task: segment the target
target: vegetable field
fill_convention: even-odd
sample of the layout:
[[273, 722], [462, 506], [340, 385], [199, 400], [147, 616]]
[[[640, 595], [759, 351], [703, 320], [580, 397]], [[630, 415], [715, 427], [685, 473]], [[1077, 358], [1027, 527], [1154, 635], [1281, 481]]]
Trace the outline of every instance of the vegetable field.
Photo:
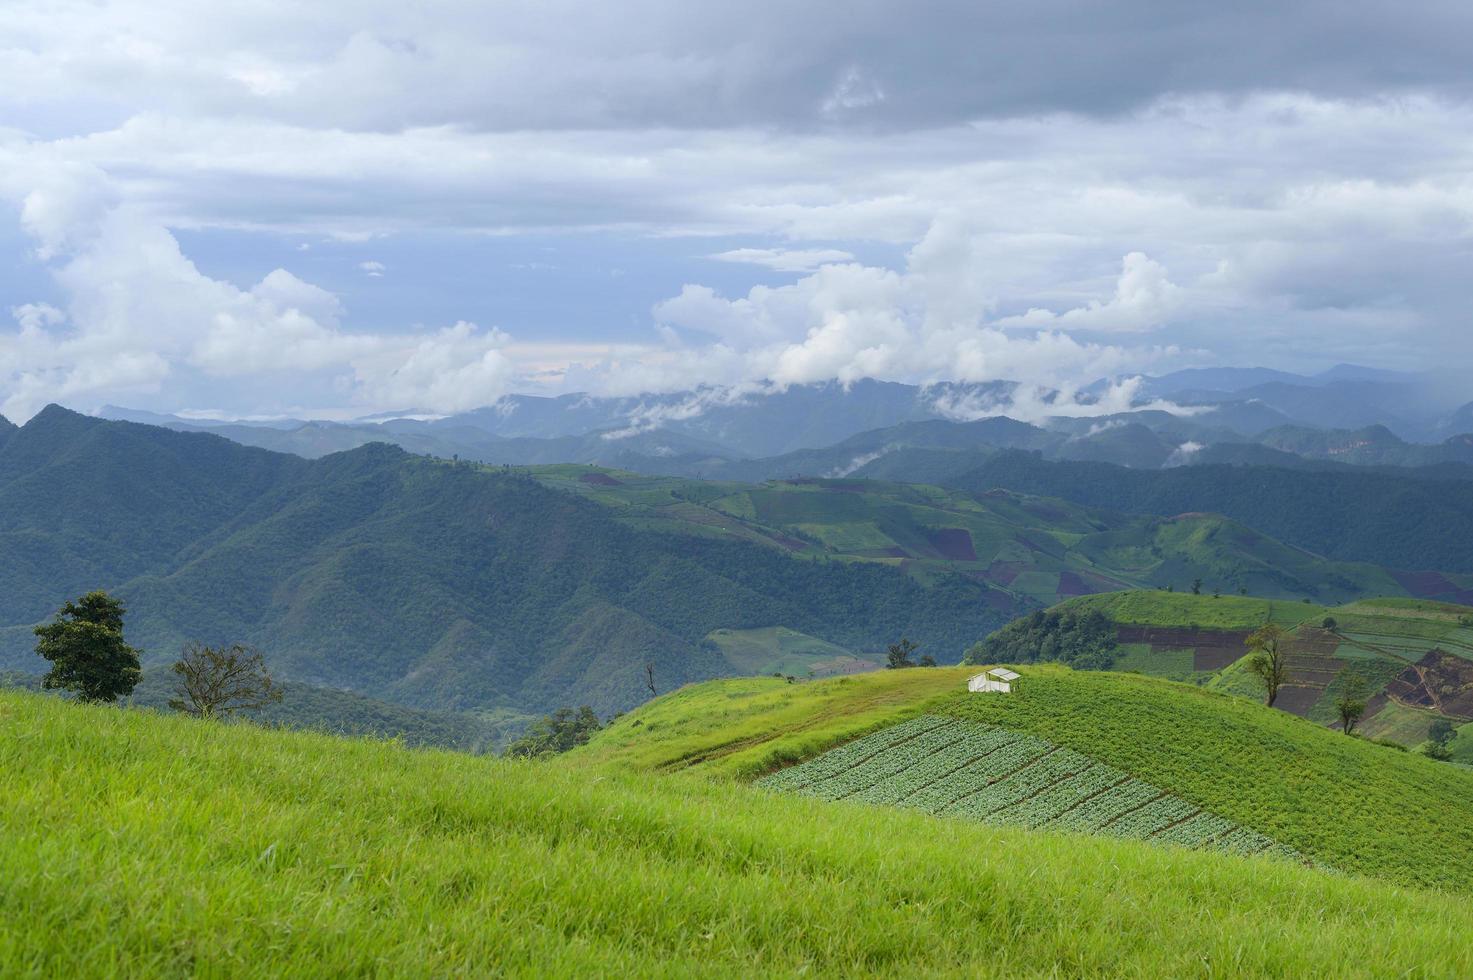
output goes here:
[[1085, 755], [1029, 735], [989, 725], [926, 714], [839, 747], [804, 763], [765, 777], [761, 786], [827, 799], [892, 805], [1006, 825], [1086, 832], [1244, 854], [1270, 853], [1291, 858], [1301, 857], [1294, 850]]

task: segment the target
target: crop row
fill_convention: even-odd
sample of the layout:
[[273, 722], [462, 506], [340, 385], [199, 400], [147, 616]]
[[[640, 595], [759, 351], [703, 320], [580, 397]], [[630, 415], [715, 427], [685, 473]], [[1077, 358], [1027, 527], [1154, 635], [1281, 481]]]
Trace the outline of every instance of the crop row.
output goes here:
[[780, 790], [794, 790], [852, 767], [885, 749], [929, 731], [955, 723], [936, 716], [921, 716], [842, 745], [802, 764], [787, 768], [766, 777], [760, 782], [767, 787]]
[[766, 787], [832, 799], [899, 806], [1015, 826], [1089, 832], [1246, 854], [1272, 852], [1295, 856], [1295, 852], [1264, 836], [1082, 754], [1027, 735], [994, 726], [925, 715], [851, 743], [761, 781]]
[[950, 724], [923, 733], [894, 746], [882, 750], [857, 765], [834, 772], [801, 788], [799, 792], [827, 799], [842, 799], [906, 770], [917, 762], [958, 743], [970, 734], [965, 726]]

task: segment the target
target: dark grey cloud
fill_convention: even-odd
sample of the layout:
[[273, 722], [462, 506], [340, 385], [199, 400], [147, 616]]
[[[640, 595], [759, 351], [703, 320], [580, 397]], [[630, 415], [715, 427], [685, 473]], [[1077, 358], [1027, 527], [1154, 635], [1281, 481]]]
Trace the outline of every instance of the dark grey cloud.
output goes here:
[[850, 0], [753, 0], [744, 4], [649, 0], [597, 4], [567, 0], [434, 3], [267, 0], [249, 5], [226, 5], [201, 18], [195, 4], [115, 2], [73, 13], [37, 0], [20, 0], [21, 13], [0, 29], [12, 53], [0, 105], [52, 104], [95, 120], [99, 104], [175, 113], [231, 111], [307, 124], [385, 131], [447, 124], [486, 130], [757, 127], [813, 131], [854, 126], [905, 129], [950, 125], [971, 119], [1054, 113], [1117, 114], [1165, 97], [1292, 90], [1332, 98], [1371, 98], [1416, 91], [1463, 99], [1469, 92], [1473, 5], [1462, 2], [1265, 2], [1018, 0], [1013, 2]]

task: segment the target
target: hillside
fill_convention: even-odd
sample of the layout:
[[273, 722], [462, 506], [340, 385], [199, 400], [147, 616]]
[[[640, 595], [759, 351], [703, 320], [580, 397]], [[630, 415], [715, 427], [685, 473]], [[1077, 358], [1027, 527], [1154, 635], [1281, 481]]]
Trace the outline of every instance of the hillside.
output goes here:
[[[657, 477], [586, 467], [535, 467], [528, 472], [539, 481], [599, 501], [632, 526], [746, 539], [802, 557], [894, 564], [922, 582], [953, 571], [989, 585], [988, 602], [1010, 615], [1071, 596], [1130, 588], [1169, 587], [1185, 590], [1199, 577], [1209, 589], [1333, 603], [1374, 595], [1404, 596], [1435, 579], [1406, 577], [1363, 563], [1330, 561], [1213, 514], [1190, 513], [1164, 518], [1140, 517], [1002, 490], [967, 493], [930, 486], [848, 478], [784, 480], [760, 485]], [[1473, 583], [1436, 578], [1454, 589]]]
[[[1130, 513], [1168, 516], [1198, 511], [1222, 514], [1281, 541], [1333, 559], [1370, 562], [1398, 570], [1435, 569], [1452, 572], [1473, 572], [1473, 551], [1465, 544], [1473, 538], [1473, 499], [1464, 480], [1414, 479], [1398, 473], [1340, 468], [1328, 470], [1296, 470], [1258, 466], [1190, 465], [1150, 473], [1102, 463], [1050, 461], [1024, 452], [1000, 452], [968, 472], [947, 478], [947, 485], [978, 493], [1000, 487], [1021, 493], [1058, 497], [1083, 505]], [[1421, 597], [1455, 599], [1451, 593], [1422, 593]]]
[[394, 746], [72, 705], [55, 699], [0, 691], [0, 847], [11, 857], [0, 899], [0, 959], [14, 972], [54, 975], [134, 974], [282, 975], [546, 973], [750, 976], [754, 973], [1033, 975], [1183, 975], [1210, 963], [1236, 974], [1338, 975], [1366, 971], [1455, 976], [1473, 971], [1473, 915], [1461, 899], [1273, 862], [1155, 848], [1129, 842], [1033, 834], [886, 810], [836, 806], [690, 778], [636, 776], [405, 750]]
[[710, 637], [714, 631], [785, 628], [847, 651], [872, 654], [908, 634], [940, 657], [958, 660], [965, 646], [1003, 620], [986, 602], [987, 586], [953, 574], [922, 581], [880, 564], [798, 561], [782, 549], [627, 525], [602, 507], [512, 472], [421, 458], [379, 443], [313, 461], [241, 447], [218, 437], [87, 418], [53, 407], [36, 416], [0, 449], [0, 669], [38, 671], [30, 628], [69, 598], [99, 586], [116, 592], [129, 604], [129, 640], [145, 651], [145, 666], [171, 661], [185, 640], [250, 643], [288, 680], [354, 692], [412, 707], [487, 712], [537, 712], [565, 704], [589, 704], [606, 715], [647, 698], [645, 665], [652, 665], [661, 691], [695, 680], [741, 672]]
[[[521, 726], [517, 716], [495, 718], [466, 713], [409, 708], [341, 690], [291, 682], [281, 684], [283, 700], [260, 709], [240, 712], [236, 719], [273, 727], [312, 730], [337, 735], [395, 739], [408, 746], [444, 748], [473, 753], [489, 752], [510, 739]], [[176, 697], [174, 674], [161, 668], [147, 671], [138, 687], [122, 703], [127, 706], [167, 711], [169, 699]], [[42, 692], [40, 676], [13, 672], [0, 672], [0, 687]]]
[[[1242, 827], [1341, 871], [1372, 875], [1404, 883], [1473, 890], [1473, 788], [1473, 772], [1342, 735], [1245, 699], [1155, 678], [1027, 665], [1019, 689], [1009, 696], [965, 692], [966, 669], [910, 670], [792, 685], [770, 680], [716, 681], [672, 694], [616, 721], [571, 758], [586, 765], [667, 771], [687, 769], [716, 776], [750, 778], [810, 759], [835, 771], [846, 770], [871, 754], [845, 759], [846, 746], [927, 715], [998, 728], [1020, 749], [1047, 743], [995, 771], [984, 761], [993, 744], [972, 750], [949, 734], [918, 752], [890, 751], [886, 768], [848, 783], [840, 793], [887, 801], [960, 798], [1048, 752], [1054, 764], [1077, 760], [1030, 789], [1072, 788], [1069, 777], [1095, 779], [1103, 766], [1190, 805], [1176, 816], [1187, 821], [1198, 811]], [[941, 811], [965, 817], [967, 810], [942, 806]]]
[[[1367, 682], [1370, 698], [1360, 731], [1368, 737], [1385, 738], [1410, 747], [1425, 741], [1433, 723], [1441, 717], [1460, 729], [1473, 722], [1473, 608], [1423, 601], [1391, 598], [1366, 600], [1332, 608], [1229, 596], [1219, 598], [1155, 592], [1125, 592], [1073, 599], [1057, 607], [1060, 611], [1100, 610], [1114, 623], [1119, 646], [1113, 668], [1196, 683], [1258, 699], [1262, 688], [1240, 669], [1248, 633], [1270, 620], [1288, 630], [1288, 678], [1275, 707], [1325, 725], [1339, 724], [1333, 705], [1344, 684], [1343, 671], [1355, 671]], [[1460, 740], [1458, 758], [1466, 758], [1467, 742]]]

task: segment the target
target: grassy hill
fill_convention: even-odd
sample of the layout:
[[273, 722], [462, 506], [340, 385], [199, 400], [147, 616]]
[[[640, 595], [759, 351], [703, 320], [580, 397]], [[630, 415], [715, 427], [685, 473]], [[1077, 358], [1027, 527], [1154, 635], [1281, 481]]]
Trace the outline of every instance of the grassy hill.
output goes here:
[[[477, 714], [409, 708], [341, 690], [290, 682], [281, 685], [284, 699], [263, 708], [240, 713], [238, 719], [267, 726], [314, 730], [331, 734], [396, 739], [408, 746], [445, 748], [474, 753], [490, 752], [514, 736], [530, 719], [517, 715]], [[165, 669], [149, 670], [124, 704], [131, 706], [169, 712], [168, 701], [175, 696], [173, 674]], [[41, 692], [40, 675], [0, 672], [0, 686]]]
[[739, 976], [767, 973], [1006, 976], [1235, 974], [1240, 975], [1468, 974], [1473, 968], [1473, 914], [1463, 899], [1275, 862], [1151, 847], [1132, 842], [1037, 834], [884, 809], [841, 806], [759, 792], [735, 783], [510, 762], [69, 704], [52, 698], [0, 691], [0, 846], [8, 856], [0, 903], [0, 961], [18, 975], [282, 975], [546, 973]]
[[[1217, 597], [1155, 592], [1121, 592], [1073, 599], [1057, 607], [1062, 611], [1098, 610], [1114, 621], [1120, 645], [1113, 668], [1198, 683], [1252, 698], [1261, 698], [1261, 687], [1241, 669], [1247, 634], [1270, 620], [1290, 631], [1288, 647], [1290, 674], [1275, 706], [1324, 725], [1339, 722], [1333, 707], [1349, 670], [1362, 675], [1372, 695], [1361, 728], [1363, 734], [1412, 746], [1424, 741], [1433, 722], [1442, 717], [1460, 727], [1473, 722], [1473, 607], [1404, 598], [1369, 599], [1335, 607], [1228, 596]], [[1468, 742], [1458, 742], [1457, 759], [1468, 758]]]
[[[633, 526], [747, 540], [799, 556], [894, 565], [922, 582], [955, 571], [990, 585], [989, 603], [1012, 614], [1072, 596], [1129, 588], [1173, 586], [1184, 591], [1199, 577], [1208, 588], [1288, 599], [1308, 598], [1333, 604], [1371, 595], [1410, 596], [1407, 578], [1365, 563], [1332, 561], [1278, 541], [1234, 521], [1213, 514], [1191, 513], [1162, 518], [1132, 516], [998, 489], [976, 494], [923, 485], [852, 479], [797, 479], [754, 485], [646, 476], [581, 466], [537, 467], [528, 471], [539, 481], [598, 501]], [[1473, 582], [1434, 576], [1454, 589]]]
[[69, 598], [102, 586], [127, 601], [129, 639], [144, 650], [146, 667], [170, 661], [185, 641], [250, 643], [284, 679], [422, 709], [525, 713], [585, 702], [606, 715], [646, 699], [645, 666], [653, 665], [659, 690], [736, 671], [712, 632], [787, 629], [844, 651], [872, 654], [908, 634], [937, 656], [958, 659], [968, 644], [1004, 619], [986, 600], [987, 586], [954, 574], [922, 580], [877, 563], [797, 561], [781, 548], [622, 523], [609, 509], [512, 472], [422, 458], [379, 443], [312, 461], [242, 447], [215, 436], [98, 420], [50, 407], [8, 438], [0, 451], [0, 669], [36, 671], [31, 628]]
[[[1052, 665], [1030, 665], [1013, 695], [978, 695], [965, 692], [966, 668], [916, 669], [790, 685], [771, 678], [712, 682], [674, 693], [619, 719], [570, 757], [579, 764], [640, 770], [692, 770], [720, 777], [753, 778], [929, 714], [999, 728], [1101, 764], [1342, 871], [1374, 875], [1403, 883], [1473, 890], [1473, 771], [1351, 738], [1257, 703], [1189, 685], [1115, 672], [1076, 672]], [[976, 771], [965, 752], [953, 772], [943, 765], [937, 773], [958, 785]], [[940, 765], [929, 759], [946, 746], [934, 745], [918, 758], [899, 757], [895, 773], [914, 765]]]

